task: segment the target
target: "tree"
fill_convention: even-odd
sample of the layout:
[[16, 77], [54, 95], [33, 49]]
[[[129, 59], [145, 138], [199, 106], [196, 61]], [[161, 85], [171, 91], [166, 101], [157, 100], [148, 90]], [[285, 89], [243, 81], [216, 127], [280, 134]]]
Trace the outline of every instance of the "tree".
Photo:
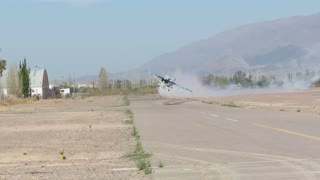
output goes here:
[[139, 83], [139, 88], [146, 88], [147, 87], [147, 83], [146, 80], [140, 80]]
[[130, 89], [128, 90], [132, 89], [132, 85], [130, 81], [128, 80], [123, 80], [123, 88], [126, 89]]
[[270, 83], [267, 77], [263, 75], [264, 76], [261, 76], [259, 81], [258, 82], [258, 86], [261, 87], [267, 87]]
[[245, 73], [241, 71], [238, 71], [234, 74], [233, 79], [236, 84], [243, 84], [245, 80], [246, 76], [246, 73]]
[[[2, 77], [4, 69], [5, 71], [6, 69], [6, 60], [0, 59], [0, 77]], [[1, 52], [1, 47], [0, 49], [0, 54]]]
[[[6, 69], [6, 61], [5, 60], [1, 60], [0, 58], [0, 79], [2, 77], [4, 69], [5, 71]], [[1, 97], [0, 101], [2, 99], [3, 91], [2, 93], [2, 89], [0, 86], [0, 99]], [[0, 47], [0, 51], [1, 53], [1, 49]], [[1, 87], [1, 83], [0, 85]]]
[[100, 70], [99, 77], [98, 88], [101, 90], [106, 90], [108, 88], [108, 84], [107, 73], [106, 69], [102, 67]]
[[6, 60], [0, 60], [0, 77], [2, 77], [4, 69], [5, 71], [6, 69]]
[[21, 85], [19, 77], [19, 73], [16, 65], [11, 65], [8, 72], [7, 82], [8, 88], [8, 93], [17, 97], [21, 96]]
[[205, 85], [209, 86], [213, 85], [215, 79], [214, 75], [210, 74], [208, 74], [208, 76], [203, 77], [202, 84]]
[[25, 57], [23, 62], [20, 62], [19, 67], [19, 76], [21, 83], [22, 87], [21, 88], [23, 97], [25, 98], [29, 97], [30, 93], [30, 70], [27, 66], [27, 61]]
[[115, 84], [116, 88], [117, 89], [121, 89], [122, 87], [122, 81], [121, 80], [117, 80], [115, 81], [116, 85]]
[[216, 76], [215, 79], [215, 84], [216, 86], [224, 88], [225, 87], [229, 85], [230, 81], [228, 77], [224, 76]]
[[287, 76], [289, 81], [293, 81], [293, 75], [290, 71]]
[[254, 85], [253, 81], [249, 78], [245, 78], [243, 82], [242, 83], [242, 87], [250, 87], [254, 86]]
[[69, 87], [72, 87], [74, 84], [74, 78], [72, 74], [70, 73], [69, 72], [68, 82], [69, 83], [67, 83]]

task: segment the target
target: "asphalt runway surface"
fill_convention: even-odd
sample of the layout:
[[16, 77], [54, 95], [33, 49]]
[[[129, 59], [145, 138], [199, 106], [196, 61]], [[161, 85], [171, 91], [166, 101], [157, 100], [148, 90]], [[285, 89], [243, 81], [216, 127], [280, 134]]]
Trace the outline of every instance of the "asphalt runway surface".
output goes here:
[[[298, 112], [289, 112], [266, 110], [253, 110], [242, 108], [235, 108], [206, 104], [201, 102], [185, 100], [151, 99], [144, 97], [131, 97], [132, 103], [131, 107], [135, 115], [135, 122], [142, 139], [142, 143], [145, 150], [152, 153], [152, 164], [156, 173], [152, 174], [155, 179], [239, 179], [250, 180], [263, 179], [293, 180], [298, 179], [315, 180], [320, 179], [320, 115], [305, 114]], [[160, 164], [165, 166], [159, 169]]]

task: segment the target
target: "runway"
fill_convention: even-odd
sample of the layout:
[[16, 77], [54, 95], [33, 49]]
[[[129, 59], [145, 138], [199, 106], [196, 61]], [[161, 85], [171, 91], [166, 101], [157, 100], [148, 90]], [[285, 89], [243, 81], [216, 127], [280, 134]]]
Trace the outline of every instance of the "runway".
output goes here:
[[[142, 143], [145, 150], [153, 154], [152, 163], [155, 171], [153, 175], [155, 179], [248, 179], [274, 179], [285, 180], [299, 179], [315, 180], [320, 179], [320, 115], [307, 114], [296, 112], [289, 112], [266, 110], [253, 110], [242, 108], [235, 108], [209, 104], [196, 101], [159, 99], [152, 99], [141, 97], [131, 97], [131, 107], [135, 115], [135, 122], [142, 139]], [[163, 168], [156, 167], [161, 163], [165, 164]]]

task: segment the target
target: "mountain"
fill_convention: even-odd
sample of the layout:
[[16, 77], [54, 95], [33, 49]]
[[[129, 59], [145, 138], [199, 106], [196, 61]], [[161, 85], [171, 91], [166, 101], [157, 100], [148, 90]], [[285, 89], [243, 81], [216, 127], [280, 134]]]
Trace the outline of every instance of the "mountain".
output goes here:
[[227, 31], [218, 34], [207, 39], [201, 40], [185, 46], [173, 52], [166, 53], [155, 58], [141, 67], [135, 70], [135, 72], [141, 72], [145, 70], [160, 73], [171, 73], [177, 70], [199, 73], [208, 73], [219, 74], [232, 73], [238, 70], [250, 72], [269, 73], [296, 71], [308, 69], [318, 70], [320, 66], [320, 13], [309, 16], [292, 17], [271, 21], [246, 25]]

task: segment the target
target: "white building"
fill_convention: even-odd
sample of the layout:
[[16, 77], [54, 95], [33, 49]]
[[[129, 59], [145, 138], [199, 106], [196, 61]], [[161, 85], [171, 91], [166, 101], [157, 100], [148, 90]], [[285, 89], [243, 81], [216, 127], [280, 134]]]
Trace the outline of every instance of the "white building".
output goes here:
[[8, 96], [8, 87], [7, 82], [8, 72], [7, 70], [3, 71], [2, 76], [1, 78], [0, 76], [0, 99], [2, 99]]
[[30, 82], [31, 96], [37, 96], [41, 98], [45, 99], [51, 96], [49, 85], [48, 75], [46, 69], [35, 69], [30, 71]]
[[66, 97], [71, 95], [70, 90], [70, 88], [63, 88], [65, 89], [60, 89], [60, 93], [62, 97]]

